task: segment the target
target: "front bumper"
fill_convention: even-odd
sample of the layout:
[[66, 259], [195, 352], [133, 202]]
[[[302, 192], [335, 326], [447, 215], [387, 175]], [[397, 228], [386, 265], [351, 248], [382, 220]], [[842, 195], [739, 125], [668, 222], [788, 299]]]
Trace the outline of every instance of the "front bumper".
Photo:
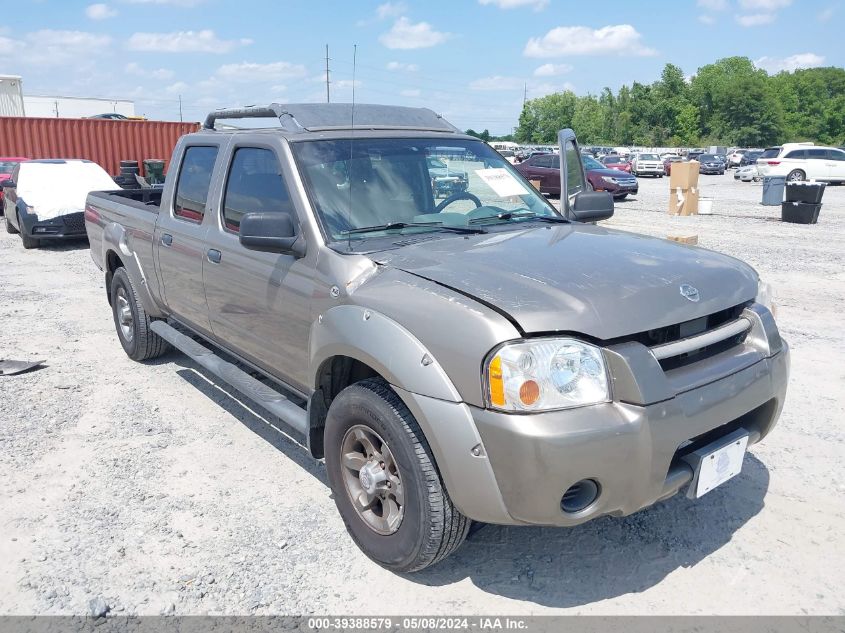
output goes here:
[[78, 239], [87, 237], [84, 219], [84, 212], [77, 212], [50, 219], [41, 220], [34, 214], [28, 213], [21, 217], [21, 231], [40, 240], [57, 239]]
[[[454, 503], [470, 518], [491, 523], [573, 526], [604, 515], [628, 515], [676, 493], [690, 482], [694, 474], [682, 457], [704, 444], [713, 442], [739, 429], [749, 433], [749, 446], [766, 436], [774, 426], [784, 403], [789, 371], [789, 348], [780, 338], [770, 314], [758, 308], [749, 317], [754, 324], [744, 343], [705, 360], [665, 372], [644, 345], [630, 342], [605, 349], [614, 390], [612, 402], [569, 410], [532, 414], [509, 414], [461, 404], [447, 405], [439, 400], [430, 412], [426, 398], [416, 397], [414, 415], [436, 414], [441, 421], [453, 406], [456, 417], [468, 411], [474, 433], [447, 443], [448, 463], [439, 463]], [[566, 514], [560, 506], [565, 490], [585, 478], [598, 482], [599, 498], [581, 511]], [[454, 418], [441, 428], [450, 432], [464, 422]], [[481, 455], [472, 443], [480, 439]]]
[[661, 166], [647, 166], [639, 167], [635, 170], [637, 175], [664, 175], [664, 169], [661, 164]]
[[707, 174], [711, 175], [724, 173], [725, 170], [725, 166], [713, 167], [709, 167], [701, 166], [699, 169], [699, 173], [703, 174]]

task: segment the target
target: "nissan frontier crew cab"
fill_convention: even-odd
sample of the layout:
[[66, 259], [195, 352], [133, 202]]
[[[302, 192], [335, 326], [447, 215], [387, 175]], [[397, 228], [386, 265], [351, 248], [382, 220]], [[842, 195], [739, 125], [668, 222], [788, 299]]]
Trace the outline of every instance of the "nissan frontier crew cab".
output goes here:
[[[210, 113], [201, 131], [183, 137], [175, 147], [164, 189], [90, 193], [85, 214], [93, 261], [104, 273], [118, 338], [131, 359], [153, 359], [175, 346], [217, 379], [233, 386], [298, 432], [312, 457], [324, 459], [334, 500], [352, 538], [371, 559], [394, 571], [415, 571], [437, 562], [460, 546], [472, 522], [570, 527], [604, 515], [625, 516], [682, 491], [696, 499], [740, 472], [746, 449], [770, 433], [783, 407], [789, 368], [788, 348], [773, 319], [770, 289], [746, 263], [718, 253], [596, 225], [613, 214], [611, 195], [587, 189], [576, 139], [569, 129], [560, 132], [561, 210], [557, 210], [490, 146], [459, 131], [431, 110], [373, 105], [275, 105]], [[467, 181], [447, 192], [437, 185], [445, 167]], [[271, 128], [244, 127], [270, 121]]]

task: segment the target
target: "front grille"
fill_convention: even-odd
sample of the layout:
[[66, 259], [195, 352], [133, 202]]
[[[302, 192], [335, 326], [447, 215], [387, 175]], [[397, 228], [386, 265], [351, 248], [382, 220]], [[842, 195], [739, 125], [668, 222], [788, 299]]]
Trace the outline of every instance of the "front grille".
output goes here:
[[84, 212], [79, 212], [63, 216], [63, 221], [65, 225], [66, 229], [65, 233], [84, 233], [85, 229]]
[[[703, 317], [615, 339], [606, 343], [613, 344], [634, 341], [649, 347], [663, 345], [702, 334], [738, 319], [749, 303], [746, 302]], [[743, 342], [748, 332], [744, 332], [734, 336], [687, 353], [662, 359], [658, 362], [665, 371], [685, 366], [713, 356], [729, 349]]]

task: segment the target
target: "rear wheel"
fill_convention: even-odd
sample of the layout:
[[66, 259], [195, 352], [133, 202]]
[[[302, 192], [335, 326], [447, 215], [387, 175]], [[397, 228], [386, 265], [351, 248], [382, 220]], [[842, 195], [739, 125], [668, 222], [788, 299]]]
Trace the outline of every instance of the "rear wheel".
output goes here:
[[337, 508], [353, 540], [367, 556], [385, 568], [399, 572], [418, 571], [443, 559], [459, 547], [466, 537], [471, 521], [454, 507], [440, 478], [431, 450], [416, 421], [397, 394], [381, 379], [368, 379], [345, 388], [333, 401], [327, 416], [324, 435], [327, 473]]
[[133, 286], [125, 269], [121, 267], [114, 272], [111, 284], [111, 301], [115, 325], [119, 340], [127, 355], [134, 360], [140, 361], [158, 357], [168, 351], [169, 345], [149, 328], [152, 321], [138, 298]]
[[787, 181], [792, 182], [798, 182], [806, 180], [806, 175], [804, 171], [799, 169], [797, 169], [790, 172], [787, 176]]

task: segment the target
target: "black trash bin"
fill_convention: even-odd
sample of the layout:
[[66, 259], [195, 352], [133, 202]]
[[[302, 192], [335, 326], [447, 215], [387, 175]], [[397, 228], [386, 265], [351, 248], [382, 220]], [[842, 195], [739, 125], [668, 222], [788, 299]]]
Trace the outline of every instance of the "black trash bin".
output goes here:
[[817, 204], [821, 203], [825, 189], [827, 183], [819, 182], [788, 182], [785, 187], [785, 202], [800, 202], [813, 204]]
[[782, 202], [782, 221], [785, 222], [805, 224], [813, 224], [817, 223], [821, 207], [821, 203], [792, 202]]

